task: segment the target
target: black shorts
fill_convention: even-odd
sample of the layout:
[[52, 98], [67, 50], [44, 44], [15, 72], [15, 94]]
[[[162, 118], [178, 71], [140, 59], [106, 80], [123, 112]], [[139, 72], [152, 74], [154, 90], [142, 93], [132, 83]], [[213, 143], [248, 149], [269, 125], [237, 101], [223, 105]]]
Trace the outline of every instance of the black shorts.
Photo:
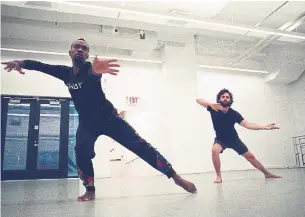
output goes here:
[[221, 154], [226, 148], [230, 148], [237, 152], [240, 156], [241, 155], [245, 153], [248, 152], [248, 149], [246, 145], [239, 139], [238, 139], [228, 142], [227, 141], [225, 142], [217, 138], [215, 138], [214, 143], [215, 145], [216, 143], [218, 144], [222, 147], [223, 151], [222, 149]]

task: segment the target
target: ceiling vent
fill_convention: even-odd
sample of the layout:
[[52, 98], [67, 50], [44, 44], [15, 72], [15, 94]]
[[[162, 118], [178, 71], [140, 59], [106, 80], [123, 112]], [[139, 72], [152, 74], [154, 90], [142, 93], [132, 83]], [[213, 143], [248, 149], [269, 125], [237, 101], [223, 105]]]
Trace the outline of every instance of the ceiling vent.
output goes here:
[[180, 20], [170, 20], [166, 21], [166, 23], [176, 25], [184, 25], [188, 23], [188, 21]]
[[164, 40], [158, 40], [158, 42], [169, 45], [178, 47], [182, 47], [186, 45], [186, 43], [174, 41]]
[[48, 8], [52, 8], [52, 4], [51, 2], [39, 1], [28, 1], [24, 4], [27, 6], [37, 7]]

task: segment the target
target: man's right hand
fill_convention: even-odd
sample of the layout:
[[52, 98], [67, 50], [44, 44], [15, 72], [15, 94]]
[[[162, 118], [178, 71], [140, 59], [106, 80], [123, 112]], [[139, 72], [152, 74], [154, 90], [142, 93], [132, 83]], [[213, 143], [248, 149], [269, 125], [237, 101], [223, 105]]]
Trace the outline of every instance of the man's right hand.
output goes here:
[[223, 109], [223, 107], [219, 104], [221, 103], [212, 103], [209, 105], [214, 111], [219, 112], [217, 111], [222, 111]]
[[23, 61], [10, 61], [8, 62], [3, 62], [0, 64], [6, 65], [4, 69], [8, 71], [9, 72], [14, 69], [15, 70], [19, 72], [21, 74], [26, 74], [22, 71]]

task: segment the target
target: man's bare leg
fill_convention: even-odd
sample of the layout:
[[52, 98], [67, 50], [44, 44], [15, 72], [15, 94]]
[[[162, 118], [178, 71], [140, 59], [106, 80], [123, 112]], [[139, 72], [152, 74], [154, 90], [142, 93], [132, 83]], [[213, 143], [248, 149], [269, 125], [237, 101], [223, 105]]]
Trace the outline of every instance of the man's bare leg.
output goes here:
[[215, 181], [213, 182], [216, 183], [222, 183], [222, 179], [220, 170], [221, 164], [219, 154], [221, 153], [222, 149], [222, 147], [218, 144], [217, 143], [213, 145], [212, 152], [212, 158], [214, 166], [216, 173], [217, 176]]
[[255, 157], [252, 153], [248, 151], [244, 154], [243, 155], [254, 167], [258, 169], [262, 172], [264, 173], [266, 179], [267, 178], [281, 178], [283, 177], [274, 174], [267, 170]]

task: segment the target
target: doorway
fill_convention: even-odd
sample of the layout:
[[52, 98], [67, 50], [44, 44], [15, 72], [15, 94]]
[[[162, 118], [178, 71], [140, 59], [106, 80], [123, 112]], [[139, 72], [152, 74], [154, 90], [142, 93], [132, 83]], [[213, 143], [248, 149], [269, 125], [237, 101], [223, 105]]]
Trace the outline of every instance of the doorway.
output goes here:
[[64, 178], [73, 177], [77, 177], [77, 170], [73, 150], [74, 149], [75, 135], [78, 123], [76, 120], [78, 116], [70, 99], [57, 98], [6, 96], [2, 96], [1, 99], [1, 162], [1, 166], [2, 180], [44, 179]]

